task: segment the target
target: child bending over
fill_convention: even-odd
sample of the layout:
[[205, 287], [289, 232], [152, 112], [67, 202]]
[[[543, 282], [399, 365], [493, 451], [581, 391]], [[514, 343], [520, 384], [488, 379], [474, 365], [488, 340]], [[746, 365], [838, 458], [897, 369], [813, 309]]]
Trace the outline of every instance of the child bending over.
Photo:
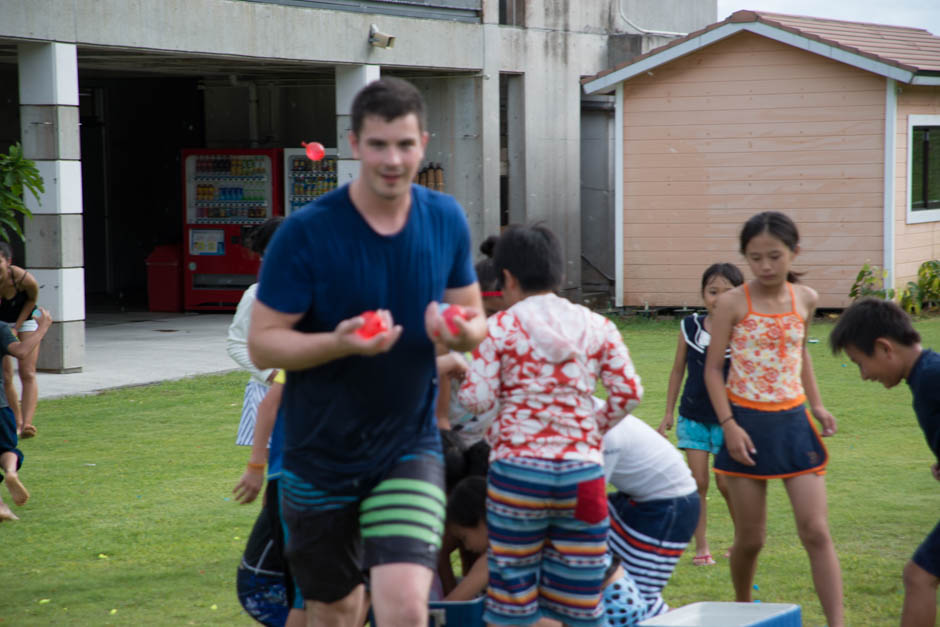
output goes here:
[[[473, 476], [460, 481], [448, 498], [447, 511], [447, 531], [455, 537], [463, 548], [479, 553], [485, 553], [488, 541], [488, 531], [486, 523], [486, 504], [487, 486], [485, 478]], [[604, 576], [604, 613], [606, 624], [612, 627], [631, 627], [644, 618], [647, 605], [634, 581], [624, 570], [617, 558], [613, 559]], [[488, 583], [487, 558], [482, 554], [471, 567], [457, 586], [444, 600], [449, 601], [469, 601], [484, 593]], [[556, 627], [558, 622], [543, 618], [539, 622], [539, 627]]]
[[[905, 379], [911, 390], [915, 414], [933, 455], [932, 476], [940, 482], [940, 355], [929, 349], [922, 349], [920, 336], [913, 327], [907, 314], [892, 301], [865, 299], [852, 304], [842, 315], [830, 335], [830, 345], [834, 353], [844, 351], [859, 368], [862, 379], [876, 381], [890, 389]], [[937, 593], [940, 582], [940, 522], [918, 548], [903, 570], [905, 593], [901, 622], [902, 627], [934, 627], [936, 620]]]

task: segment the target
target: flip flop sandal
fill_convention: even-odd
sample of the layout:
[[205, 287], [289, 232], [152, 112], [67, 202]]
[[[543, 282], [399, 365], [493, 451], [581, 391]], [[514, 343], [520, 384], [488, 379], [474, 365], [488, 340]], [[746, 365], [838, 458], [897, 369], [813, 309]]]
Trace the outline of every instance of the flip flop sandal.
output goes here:
[[694, 556], [692, 561], [694, 566], [702, 566], [715, 565], [716, 563], [712, 557], [710, 553], [707, 554]]
[[26, 425], [22, 428], [21, 437], [25, 439], [31, 438], [37, 435], [37, 430], [35, 426], [31, 424]]

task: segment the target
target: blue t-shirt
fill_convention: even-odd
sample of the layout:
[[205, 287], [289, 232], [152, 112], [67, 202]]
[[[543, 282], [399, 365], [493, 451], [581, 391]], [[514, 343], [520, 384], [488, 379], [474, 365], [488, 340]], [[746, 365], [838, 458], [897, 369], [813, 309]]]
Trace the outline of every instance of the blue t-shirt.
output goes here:
[[[679, 415], [685, 418], [708, 424], [717, 424], [717, 417], [708, 395], [704, 380], [704, 371], [707, 348], [710, 342], [710, 335], [704, 328], [705, 315], [693, 314], [682, 319], [681, 332], [687, 346], [687, 374], [679, 407]], [[730, 365], [730, 349], [726, 354], [724, 365], [724, 374], [726, 379]]]
[[926, 438], [928, 445], [940, 463], [940, 355], [926, 348], [922, 353], [909, 373], [907, 380], [913, 395], [913, 405], [917, 418]]
[[437, 438], [434, 404], [436, 395], [434, 348], [425, 331], [424, 312], [430, 301], [441, 301], [445, 289], [471, 286], [476, 280], [471, 258], [469, 229], [462, 209], [452, 197], [413, 184], [410, 213], [401, 231], [388, 237], [378, 234], [368, 225], [350, 201], [347, 184], [291, 215], [279, 228], [265, 254], [257, 299], [279, 312], [304, 314], [294, 328], [309, 333], [333, 331], [340, 322], [368, 310], [387, 309], [404, 331], [390, 352], [371, 357], [346, 357], [307, 370], [288, 372], [283, 401], [285, 438], [283, 468], [314, 485], [334, 491], [360, 491], [382, 477], [396, 459], [420, 441]]

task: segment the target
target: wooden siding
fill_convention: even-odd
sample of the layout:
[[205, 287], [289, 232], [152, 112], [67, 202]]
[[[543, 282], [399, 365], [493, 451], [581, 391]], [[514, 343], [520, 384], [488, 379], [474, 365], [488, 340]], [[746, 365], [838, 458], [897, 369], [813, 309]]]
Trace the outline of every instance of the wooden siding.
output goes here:
[[896, 244], [895, 255], [895, 285], [902, 289], [910, 281], [915, 281], [918, 268], [925, 260], [940, 259], [940, 222], [930, 222], [915, 224], [906, 224], [907, 208], [908, 120], [908, 115], [940, 115], [940, 87], [901, 85], [897, 105], [896, 172], [895, 206], [896, 212], [895, 240]]
[[794, 269], [806, 273], [804, 280], [820, 292], [822, 307], [845, 307], [852, 282], [863, 262], [882, 263], [883, 150], [885, 84], [883, 78], [749, 33], [741, 33], [624, 82], [624, 305], [632, 306], [696, 305], [702, 301], [699, 292], [701, 272], [716, 261], [733, 261], [749, 276], [746, 264], [738, 252], [737, 235], [744, 221], [759, 210], [781, 210], [793, 217], [800, 229], [802, 251]]

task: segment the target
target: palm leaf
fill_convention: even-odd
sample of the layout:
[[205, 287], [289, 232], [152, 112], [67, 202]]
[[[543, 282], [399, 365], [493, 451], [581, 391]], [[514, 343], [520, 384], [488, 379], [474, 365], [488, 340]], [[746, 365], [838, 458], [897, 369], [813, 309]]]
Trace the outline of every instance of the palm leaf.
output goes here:
[[18, 143], [11, 145], [6, 155], [0, 154], [0, 236], [4, 240], [9, 241], [10, 232], [15, 233], [22, 241], [25, 237], [17, 219], [17, 213], [31, 218], [32, 214], [25, 204], [23, 196], [27, 189], [33, 196], [37, 202], [41, 202], [41, 195], [45, 190], [43, 180], [34, 162], [24, 157], [21, 145]]

